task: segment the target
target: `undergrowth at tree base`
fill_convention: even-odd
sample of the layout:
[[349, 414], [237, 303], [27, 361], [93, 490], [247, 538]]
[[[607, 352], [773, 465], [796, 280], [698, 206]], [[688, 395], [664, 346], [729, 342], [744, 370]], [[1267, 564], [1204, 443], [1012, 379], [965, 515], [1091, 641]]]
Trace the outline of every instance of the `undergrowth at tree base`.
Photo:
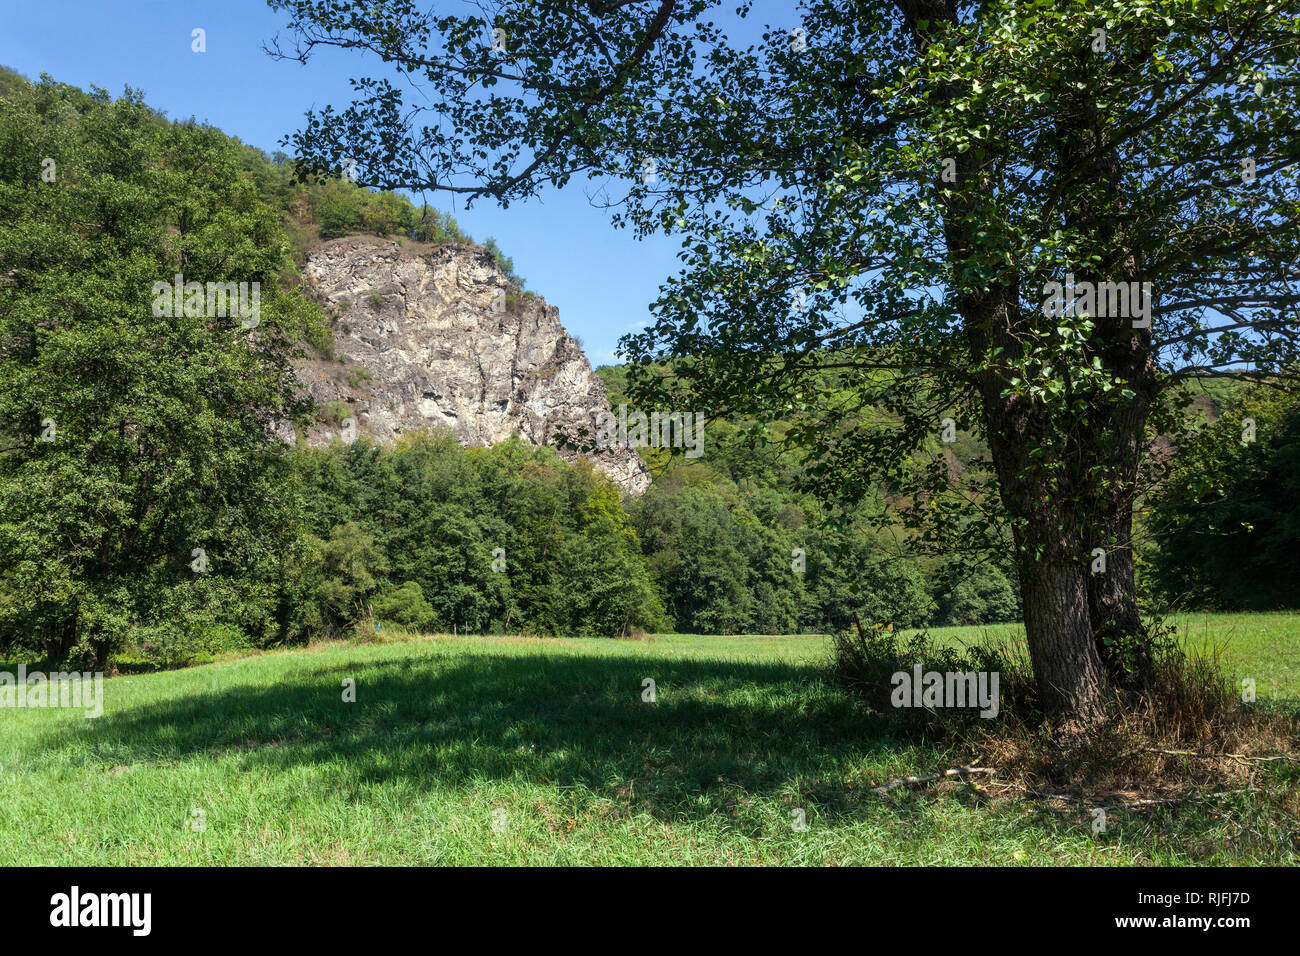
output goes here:
[[[939, 643], [924, 630], [905, 637], [897, 630], [880, 627], [838, 632], [833, 639], [832, 672], [839, 683], [854, 694], [892, 736], [938, 744], [965, 758], [958, 778], [979, 795], [1043, 801], [1044, 811], [1087, 813], [1096, 809], [1134, 811], [1216, 801], [1242, 794], [1257, 795], [1266, 820], [1284, 821], [1289, 853], [1300, 851], [1300, 705], [1294, 700], [1244, 702], [1218, 651], [1188, 651], [1172, 641], [1155, 641], [1151, 671], [1142, 689], [1116, 691], [1104, 714], [1084, 728], [1059, 726], [1043, 714], [1027, 656], [1022, 648], [1008, 644], [959, 648]], [[981, 718], [976, 707], [894, 706], [895, 674], [912, 674], [919, 663], [923, 672], [996, 672], [999, 676], [999, 707], [996, 717]], [[917, 771], [921, 783], [932, 768]]]

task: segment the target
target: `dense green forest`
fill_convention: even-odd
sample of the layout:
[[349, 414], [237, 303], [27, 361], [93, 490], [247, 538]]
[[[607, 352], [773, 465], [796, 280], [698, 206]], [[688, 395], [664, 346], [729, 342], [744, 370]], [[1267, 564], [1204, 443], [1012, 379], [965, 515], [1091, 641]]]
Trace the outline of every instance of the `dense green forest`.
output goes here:
[[[488, 449], [463, 449], [448, 435], [430, 433], [381, 448], [363, 441], [321, 450], [286, 446], [273, 437], [273, 422], [316, 415], [296, 394], [290, 362], [306, 352], [331, 356], [329, 320], [299, 287], [302, 254], [317, 241], [360, 232], [431, 243], [469, 241], [451, 217], [398, 195], [372, 192], [339, 177], [298, 182], [283, 154], [267, 155], [205, 125], [165, 119], [129, 90], [120, 97], [0, 71], [0, 655], [103, 664], [115, 659], [177, 664], [236, 647], [261, 647], [399, 629], [625, 636], [641, 631], [815, 633], [851, 626], [996, 623], [1019, 619], [1019, 590], [1005, 566], [932, 547], [910, 534], [908, 482], [882, 488], [852, 513], [828, 512], [812, 493], [806, 461], [773, 434], [739, 420], [707, 423], [704, 457], [693, 461], [647, 450], [655, 482], [642, 499], [629, 499], [592, 467], [513, 441]], [[1300, 405], [1293, 396], [1217, 381], [1187, 410], [1188, 435], [1161, 439], [1163, 468], [1146, 496], [1139, 534], [1140, 578], [1150, 608], [1260, 609], [1297, 603], [1293, 575], [1300, 562]], [[195, 279], [261, 283], [263, 308], [255, 334], [226, 318], [153, 314], [150, 287], [177, 271]], [[913, 462], [918, 473], [938, 462], [955, 474], [980, 472], [984, 449], [935, 437], [932, 460]], [[623, 398], [625, 368], [600, 368], [615, 406]], [[494, 240], [484, 244], [522, 290], [523, 282]]]

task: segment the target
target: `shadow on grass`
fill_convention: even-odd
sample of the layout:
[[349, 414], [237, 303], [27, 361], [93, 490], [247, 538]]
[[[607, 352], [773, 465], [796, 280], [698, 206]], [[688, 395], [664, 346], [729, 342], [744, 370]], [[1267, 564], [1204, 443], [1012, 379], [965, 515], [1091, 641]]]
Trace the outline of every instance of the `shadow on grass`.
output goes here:
[[[908, 828], [923, 821], [936, 798], [1011, 811], [1010, 831], [1032, 831], [1038, 840], [1063, 840], [1088, 832], [1090, 820], [1083, 812], [1060, 817], [986, 800], [972, 792], [898, 791], [883, 800], [869, 788], [893, 776], [930, 773], [955, 764], [958, 756], [902, 737], [890, 715], [871, 715], [814, 671], [790, 664], [649, 658], [635, 655], [581, 656], [566, 654], [419, 656], [335, 664], [304, 657], [275, 685], [252, 685], [264, 672], [231, 670], [222, 689], [185, 696], [180, 683], [171, 699], [116, 709], [110, 683], [107, 714], [95, 721], [69, 720], [49, 725], [35, 741], [35, 749], [69, 749], [104, 767], [222, 761], [239, 771], [277, 776], [312, 770], [307, 785], [359, 806], [375, 800], [375, 786], [391, 785], [398, 793], [485, 789], [494, 784], [531, 784], [554, 789], [576, 810], [595, 808], [618, 816], [644, 812], [666, 821], [725, 815], [731, 826], [754, 835], [772, 832], [774, 807], [805, 807], [825, 822], [887, 816]], [[1236, 842], [1239, 854], [1286, 860], [1297, 834], [1242, 797], [1226, 823], [1217, 818], [1228, 806], [1191, 807], [1144, 816], [1113, 830], [1148, 850], [1157, 843], [1196, 859], [1212, 859], [1225, 838]], [[356, 703], [344, 703], [341, 684], [356, 679]], [[646, 677], [656, 681], [657, 702], [641, 700]], [[1259, 846], [1241, 843], [1257, 832]]]
[[[316, 765], [329, 771], [316, 776], [346, 799], [364, 801], [372, 785], [398, 779], [420, 790], [514, 780], [591, 792], [663, 818], [673, 815], [701, 816], [730, 805], [738, 797], [784, 793], [815, 806], [826, 816], [854, 814], [875, 800], [866, 767], [879, 767], [902, 756], [902, 772], [923, 772], [944, 758], [891, 736], [886, 720], [863, 712], [843, 693], [804, 668], [776, 663], [651, 659], [633, 656], [586, 657], [566, 655], [423, 657], [310, 666], [271, 686], [240, 686], [107, 712], [91, 730], [63, 723], [43, 734], [37, 746], [59, 748], [77, 743], [106, 766], [202, 760], [235, 754], [240, 770], [271, 772]], [[642, 700], [645, 677], [656, 681], [656, 703]], [[342, 683], [356, 679], [356, 703], [344, 702]]]

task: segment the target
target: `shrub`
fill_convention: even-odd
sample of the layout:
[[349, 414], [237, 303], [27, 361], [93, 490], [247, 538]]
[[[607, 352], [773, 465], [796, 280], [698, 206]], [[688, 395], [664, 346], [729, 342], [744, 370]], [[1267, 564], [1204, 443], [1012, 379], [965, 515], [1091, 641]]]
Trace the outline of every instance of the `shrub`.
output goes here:
[[168, 668], [182, 667], [220, 654], [249, 648], [254, 642], [236, 625], [191, 617], [182, 620], [159, 622], [137, 629], [133, 637], [144, 659]]
[[972, 672], [998, 675], [998, 718], [1004, 722], [1037, 713], [1037, 695], [1029, 664], [1024, 655], [1003, 645], [981, 646], [959, 649], [941, 643], [923, 629], [904, 638], [903, 632], [885, 624], [838, 631], [833, 637], [833, 671], [838, 681], [865, 702], [870, 709], [909, 731], [952, 733], [963, 727], [979, 726], [979, 707], [954, 708], [896, 707], [893, 701], [896, 673], [913, 674], [918, 664], [923, 672]]
[[415, 631], [427, 631], [433, 628], [435, 621], [434, 610], [415, 581], [408, 581], [399, 586], [382, 589], [372, 603], [372, 610], [374, 618], [385, 623], [392, 622]]
[[354, 627], [357, 621], [368, 613], [368, 605], [378, 589], [378, 578], [387, 572], [387, 561], [382, 549], [364, 528], [352, 521], [333, 527], [328, 540], [313, 539], [311, 543], [312, 558], [308, 571], [304, 614], [320, 622], [319, 626], [327, 633], [340, 634]]
[[340, 399], [334, 399], [318, 407], [317, 414], [318, 420], [325, 424], [338, 425], [351, 416], [350, 406], [344, 401]]
[[522, 290], [526, 284], [525, 280], [515, 272], [512, 258], [505, 256], [493, 237], [489, 237], [485, 240], [484, 247], [485, 251], [491, 256], [499, 268], [513, 284]]
[[955, 570], [948, 575], [946, 588], [939, 598], [935, 622], [939, 626], [960, 626], [1007, 623], [1021, 620], [1022, 612], [1019, 590], [1007, 574], [996, 568], [984, 565], [969, 572]]
[[[1180, 604], [1200, 608], [1234, 611], [1291, 608], [1300, 605], [1300, 590], [1295, 587], [1296, 566], [1300, 564], [1300, 396], [1264, 387], [1235, 386], [1217, 420], [1180, 439], [1166, 480], [1152, 492], [1148, 528], [1156, 544], [1146, 555], [1155, 592], [1166, 606]], [[1253, 431], [1244, 439], [1246, 421]]]

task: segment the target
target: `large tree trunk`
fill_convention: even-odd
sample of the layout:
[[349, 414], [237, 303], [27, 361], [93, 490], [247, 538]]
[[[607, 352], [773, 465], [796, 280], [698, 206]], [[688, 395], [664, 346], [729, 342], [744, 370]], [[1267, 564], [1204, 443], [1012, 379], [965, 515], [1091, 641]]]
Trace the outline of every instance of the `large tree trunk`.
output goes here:
[[1067, 470], [1053, 462], [1045, 466], [1034, 450], [1051, 444], [1050, 423], [1039, 406], [1002, 396], [1002, 383], [991, 376], [981, 389], [992, 457], [997, 472], [1002, 500], [1011, 516], [1028, 648], [1040, 697], [1047, 714], [1086, 724], [1102, 713], [1102, 705], [1110, 694], [1110, 684], [1095, 636], [1089, 601], [1088, 554], [1084, 547], [1086, 529], [1080, 526], [1078, 499]]
[[[1009, 392], [1005, 374], [991, 367], [981, 374], [979, 386], [991, 456], [997, 474], [1001, 498], [1012, 519], [1017, 568], [1021, 586], [1027, 642], [1042, 705], [1048, 714], [1082, 724], [1099, 715], [1111, 689], [1095, 638], [1090, 613], [1086, 529], [1081, 522], [1081, 502], [1074, 478], [1079, 469], [1064, 460], [1069, 450], [1062, 425], [1039, 401]], [[983, 296], [967, 298], [962, 304], [966, 332], [973, 355], [982, 356], [993, 346], [1013, 355], [1025, 320], [1019, 313], [1017, 288], [1014, 281]]]
[[1149, 678], [1152, 665], [1148, 634], [1140, 615], [1137, 599], [1132, 543], [1132, 505], [1130, 501], [1126, 506], [1121, 502], [1108, 514], [1097, 516], [1096, 526], [1100, 534], [1098, 547], [1107, 547], [1106, 572], [1090, 575], [1087, 581], [1088, 608], [1098, 649], [1113, 683], [1131, 687], [1139, 685]]
[[[966, 277], [955, 278], [954, 286], [966, 289], [958, 302], [974, 368], [980, 368], [978, 386], [992, 459], [998, 476], [1000, 495], [1012, 519], [1028, 646], [1043, 707], [1050, 714], [1069, 723], [1086, 723], [1099, 714], [1111, 688], [1092, 627], [1081, 495], [1088, 490], [1076, 480], [1086, 469], [1066, 436], [1087, 421], [1063, 421], [1036, 399], [1007, 387], [1037, 318], [1021, 313], [1019, 275], [1012, 271], [990, 280], [986, 289], [970, 291]], [[939, 201], [944, 205], [945, 241], [954, 268], [970, 263], [986, 240], [975, 233], [972, 205], [979, 194], [940, 189]], [[935, 22], [956, 23], [956, 5], [948, 0], [895, 0], [919, 53], [924, 51]], [[955, 156], [959, 182], [980, 183], [987, 175], [973, 149]], [[935, 100], [941, 103], [957, 92], [956, 84], [940, 81]]]
[[1047, 712], [1087, 722], [1102, 712], [1100, 706], [1108, 695], [1108, 679], [1093, 636], [1089, 608], [1086, 572], [1075, 555], [1064, 554], [1055, 546], [1035, 562], [1022, 549], [1019, 567], [1027, 642], [1040, 696]]
[[1079, 477], [1089, 488], [1086, 518], [1093, 539], [1089, 546], [1106, 550], [1106, 571], [1088, 577], [1088, 602], [1097, 644], [1113, 681], [1133, 688], [1149, 678], [1152, 664], [1148, 634], [1139, 614], [1133, 555], [1133, 514], [1137, 495], [1139, 468], [1146, 446], [1145, 429], [1156, 385], [1149, 345], [1149, 333], [1131, 329], [1127, 320], [1097, 319], [1100, 340], [1097, 352], [1105, 369], [1121, 380], [1135, 395], [1125, 402], [1103, 395], [1092, 401], [1093, 446], [1079, 451], [1081, 458], [1094, 466]]
[[[1131, 315], [1097, 315], [1086, 352], [1089, 359], [1099, 358], [1103, 369], [1131, 392], [1133, 397], [1123, 400], [1118, 389], [1081, 395], [1088, 405], [1088, 428], [1081, 430], [1072, 455], [1082, 464], [1076, 479], [1085, 491], [1083, 519], [1091, 539], [1087, 548], [1102, 548], [1106, 554], [1106, 570], [1088, 577], [1088, 606], [1098, 650], [1114, 683], [1133, 687], [1150, 675], [1149, 638], [1139, 613], [1132, 548], [1132, 529], [1139, 465], [1145, 450], [1145, 428], [1156, 389], [1151, 328], [1133, 328]], [[1121, 280], [1136, 289], [1143, 279], [1139, 258], [1131, 252], [1121, 166], [1116, 148], [1108, 145], [1103, 119], [1095, 101], [1088, 94], [1067, 89], [1058, 94], [1057, 140], [1060, 157], [1058, 175], [1070, 183], [1076, 200], [1062, 205], [1066, 226], [1093, 240], [1098, 251], [1107, 250], [1095, 269], [1080, 268], [1078, 278], [1092, 282]], [[1073, 68], [1081, 74], [1098, 66], [1086, 43], [1081, 43]]]

